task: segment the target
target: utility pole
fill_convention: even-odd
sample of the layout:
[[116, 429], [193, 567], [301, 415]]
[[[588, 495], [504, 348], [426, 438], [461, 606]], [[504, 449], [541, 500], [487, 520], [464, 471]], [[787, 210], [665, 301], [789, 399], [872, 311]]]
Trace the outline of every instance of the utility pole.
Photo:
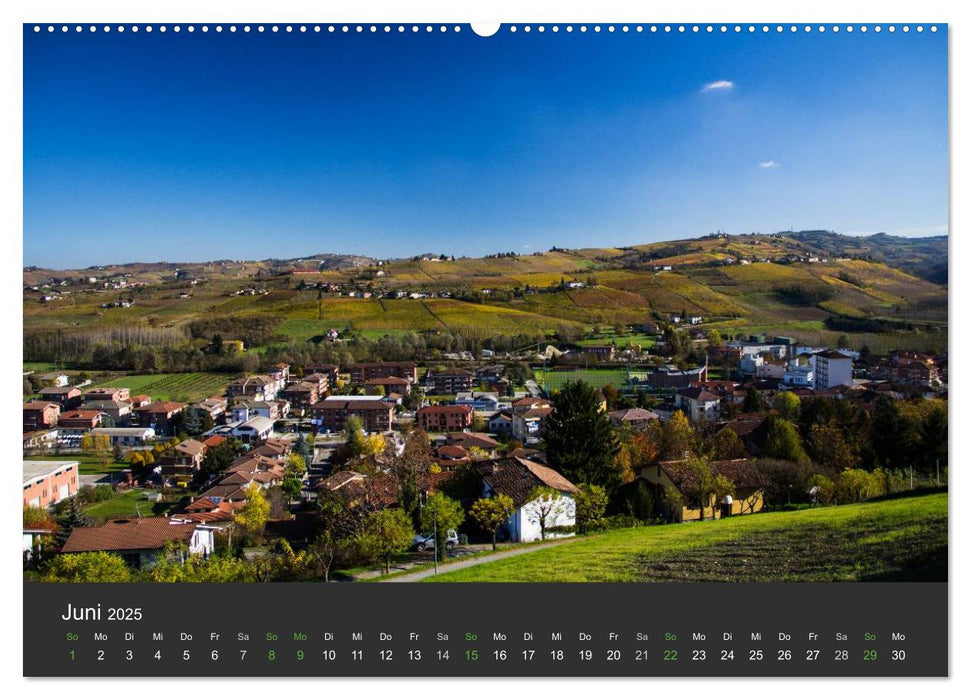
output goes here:
[[935, 461], [936, 465], [936, 482], [939, 487], [940, 485], [940, 476], [939, 459], [938, 457]]
[[914, 488], [914, 484], [913, 467], [914, 466], [910, 465], [910, 489], [913, 490]]

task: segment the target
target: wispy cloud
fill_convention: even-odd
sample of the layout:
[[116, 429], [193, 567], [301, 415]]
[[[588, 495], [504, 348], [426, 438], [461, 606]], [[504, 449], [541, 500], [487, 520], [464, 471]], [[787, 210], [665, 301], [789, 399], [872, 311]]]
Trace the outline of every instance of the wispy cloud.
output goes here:
[[773, 160], [766, 160], [768, 161], [763, 161], [758, 164], [758, 167], [762, 169], [772, 169], [776, 168], [781, 167], [781, 164]]
[[717, 80], [706, 84], [705, 84], [701, 90], [702, 93], [716, 91], [724, 91], [733, 89], [735, 85], [734, 82], [727, 80]]

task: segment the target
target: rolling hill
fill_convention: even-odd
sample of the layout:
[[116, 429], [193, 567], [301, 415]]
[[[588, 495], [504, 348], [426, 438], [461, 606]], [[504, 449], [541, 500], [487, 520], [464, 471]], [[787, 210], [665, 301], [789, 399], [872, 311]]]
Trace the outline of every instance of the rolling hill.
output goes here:
[[[379, 260], [353, 255], [320, 255], [284, 260], [189, 263], [135, 263], [65, 271], [25, 268], [23, 301], [25, 333], [69, 333], [127, 327], [179, 330], [201, 318], [259, 319], [271, 328], [274, 343], [316, 340], [331, 327], [367, 336], [451, 329], [486, 335], [549, 332], [568, 326], [580, 333], [601, 326], [639, 324], [683, 313], [703, 316], [705, 326], [730, 334], [762, 332], [789, 335], [811, 343], [832, 343], [843, 333], [875, 350], [901, 346], [923, 348], [947, 346], [947, 286], [947, 238], [851, 237], [829, 232], [809, 231], [777, 234], [717, 235], [629, 247], [549, 251], [524, 255], [506, 254], [477, 258], [426, 255], [404, 260]], [[104, 308], [121, 298], [135, 301], [129, 308]], [[846, 321], [881, 320], [876, 327]], [[56, 297], [41, 303], [41, 294]]]

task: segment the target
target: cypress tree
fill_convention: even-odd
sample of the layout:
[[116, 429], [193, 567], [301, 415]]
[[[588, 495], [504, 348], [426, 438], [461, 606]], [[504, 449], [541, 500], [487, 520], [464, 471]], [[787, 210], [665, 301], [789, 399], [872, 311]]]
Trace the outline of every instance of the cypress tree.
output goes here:
[[567, 382], [553, 398], [554, 411], [547, 419], [545, 430], [546, 453], [550, 465], [573, 482], [595, 484], [612, 493], [621, 483], [621, 475], [613, 460], [619, 449], [619, 442], [609, 418], [600, 408], [601, 398], [597, 389], [584, 382]]

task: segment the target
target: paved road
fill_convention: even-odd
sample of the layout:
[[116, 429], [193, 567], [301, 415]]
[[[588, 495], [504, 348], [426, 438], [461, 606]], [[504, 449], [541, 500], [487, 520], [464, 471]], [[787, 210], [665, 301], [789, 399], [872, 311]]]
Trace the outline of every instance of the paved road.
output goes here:
[[[565, 544], [573, 540], [573, 538], [565, 538], [565, 539], [535, 546], [519, 548], [480, 557], [476, 557], [461, 561], [439, 565], [438, 574], [451, 572], [490, 562], [517, 556]], [[399, 576], [381, 581], [389, 583], [414, 582], [436, 575], [434, 568], [424, 570]]]

